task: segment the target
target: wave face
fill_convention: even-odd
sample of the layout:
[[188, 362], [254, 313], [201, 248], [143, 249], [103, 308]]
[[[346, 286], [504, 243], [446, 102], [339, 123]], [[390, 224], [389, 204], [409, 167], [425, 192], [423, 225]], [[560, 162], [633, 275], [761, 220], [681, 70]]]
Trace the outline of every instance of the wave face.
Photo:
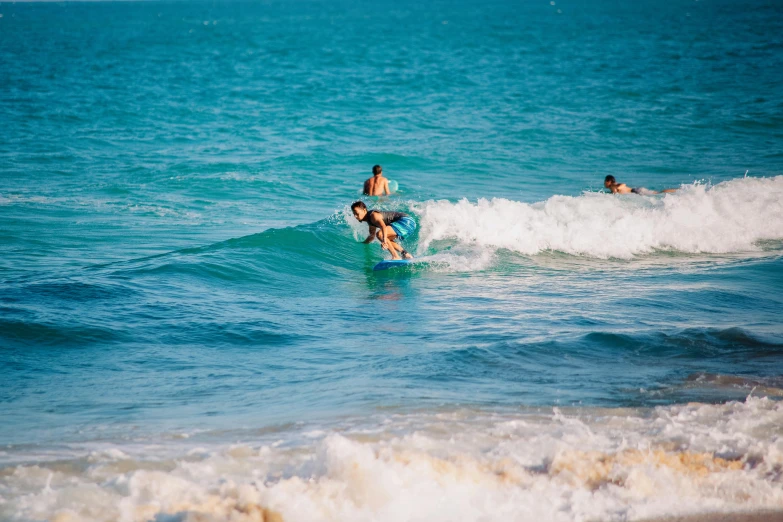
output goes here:
[[564, 409], [510, 413], [470, 410], [384, 415], [342, 420], [338, 425], [304, 425], [294, 432], [279, 430], [262, 433], [232, 430], [233, 443], [216, 444], [219, 433], [173, 433], [152, 441], [137, 437], [120, 448], [103, 443], [61, 447], [36, 463], [13, 465], [0, 475], [0, 491], [8, 499], [0, 507], [3, 519], [50, 520], [60, 522], [117, 520], [135, 522], [153, 520], [258, 522], [398, 521], [509, 520], [637, 520], [705, 512], [716, 513], [780, 508], [783, 498], [781, 439], [783, 432], [783, 403], [750, 397], [746, 401], [715, 405], [694, 404], [644, 409]]
[[530, 204], [502, 199], [480, 199], [474, 203], [464, 199], [456, 203], [445, 201], [430, 201], [419, 205], [422, 227], [420, 249], [424, 251], [439, 241], [454, 240], [466, 245], [508, 250], [528, 255], [551, 251], [601, 259], [614, 258], [627, 259], [659, 251], [670, 251], [689, 254], [708, 253], [735, 253], [761, 250], [758, 242], [783, 239], [783, 176], [762, 179], [746, 178], [722, 182], [715, 185], [699, 184], [682, 186], [676, 193], [649, 197], [586, 193], [579, 197], [554, 196], [543, 202]]

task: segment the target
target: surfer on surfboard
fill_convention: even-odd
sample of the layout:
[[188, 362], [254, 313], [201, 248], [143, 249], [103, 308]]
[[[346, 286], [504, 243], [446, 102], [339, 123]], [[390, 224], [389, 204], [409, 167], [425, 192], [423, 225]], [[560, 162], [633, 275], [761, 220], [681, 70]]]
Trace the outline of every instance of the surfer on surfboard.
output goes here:
[[381, 243], [382, 248], [388, 250], [394, 259], [410, 259], [414, 257], [397, 243], [397, 239], [403, 239], [413, 233], [416, 227], [415, 221], [405, 213], [392, 211], [368, 210], [364, 202], [356, 201], [351, 206], [354, 217], [361, 222], [367, 222], [369, 229], [369, 235], [364, 241], [365, 245], [377, 238]]
[[382, 167], [379, 165], [375, 165], [372, 170], [373, 176], [365, 181], [363, 191], [364, 195], [375, 196], [390, 195], [391, 191], [389, 185], [389, 180], [383, 176]]

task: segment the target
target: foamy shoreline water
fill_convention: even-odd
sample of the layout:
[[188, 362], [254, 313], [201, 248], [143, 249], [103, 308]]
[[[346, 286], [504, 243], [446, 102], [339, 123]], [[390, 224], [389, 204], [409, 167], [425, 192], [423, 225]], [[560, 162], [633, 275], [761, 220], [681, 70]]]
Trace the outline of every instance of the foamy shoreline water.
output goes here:
[[74, 452], [73, 457], [4, 467], [0, 473], [0, 517], [5, 520], [104, 521], [140, 522], [149, 520], [218, 521], [284, 520], [289, 522], [338, 521], [526, 520], [559, 521], [664, 519], [708, 513], [737, 513], [762, 510], [783, 510], [783, 403], [751, 396], [745, 401], [719, 405], [691, 404], [642, 409], [571, 408], [518, 414], [459, 410], [449, 412], [379, 415], [325, 427], [303, 426], [262, 438], [234, 433], [235, 440], [182, 439], [179, 443], [150, 440], [112, 444], [108, 441]]
[[679, 516], [650, 520], [644, 522], [780, 522], [783, 518], [783, 511], [779, 510], [765, 510], [756, 510], [733, 513], [719, 513], [711, 512], [698, 515]]

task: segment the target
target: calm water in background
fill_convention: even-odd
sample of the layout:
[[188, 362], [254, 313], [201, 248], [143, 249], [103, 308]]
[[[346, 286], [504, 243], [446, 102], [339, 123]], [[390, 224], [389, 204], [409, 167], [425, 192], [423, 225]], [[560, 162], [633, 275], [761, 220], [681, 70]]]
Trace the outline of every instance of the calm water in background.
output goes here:
[[[147, 466], [210, 492], [229, 474], [237, 485], [265, 476], [257, 501], [293, 520], [435, 519], [425, 502], [416, 514], [381, 509], [374, 496], [336, 498], [354, 508], [309, 511], [300, 504], [331, 498], [323, 489], [292, 492], [282, 475], [354, 485], [333, 463], [361, 463], [367, 446], [393, 444], [452, 462], [498, 451], [551, 487], [562, 478], [557, 465], [564, 445], [618, 454], [617, 441], [639, 439], [634, 447], [716, 453], [746, 464], [761, 453], [772, 470], [779, 452], [783, 356], [783, 10], [778, 2], [679, 1], [675, 2], [370, 2], [288, 2], [0, 3], [0, 465], [0, 518], [31, 520], [73, 515], [78, 520], [146, 520], [158, 513], [206, 509], [165, 489], [116, 485], [150, 483]], [[682, 505], [625, 483], [629, 497], [599, 488], [592, 500], [575, 501], [589, 479], [524, 501], [506, 493], [493, 509], [458, 512], [474, 520], [632, 518], [700, 508], [782, 507], [780, 478], [749, 464], [735, 482], [755, 493], [718, 493], [708, 480]], [[372, 273], [383, 251], [360, 243], [364, 233], [347, 211], [376, 162], [401, 186], [400, 194], [371, 204], [411, 212], [420, 228], [408, 247], [420, 260], [410, 271]], [[648, 197], [599, 194], [606, 173], [632, 186], [683, 187], [674, 195]], [[593, 428], [569, 436], [556, 407]], [[456, 432], [471, 435], [446, 457], [439, 436]], [[600, 439], [595, 415], [609, 415], [623, 426]], [[423, 486], [399, 471], [395, 498]], [[699, 440], [728, 417], [717, 447]], [[434, 493], [458, 505], [466, 490], [444, 488]], [[694, 425], [671, 421], [695, 401]], [[511, 424], [519, 446], [500, 452], [505, 435]], [[245, 462], [225, 447], [239, 442], [251, 449]], [[182, 472], [195, 459], [214, 471]], [[373, 484], [368, 491], [389, 491], [389, 483]], [[215, 497], [232, 510], [230, 493]], [[300, 466], [297, 451], [313, 456]]]

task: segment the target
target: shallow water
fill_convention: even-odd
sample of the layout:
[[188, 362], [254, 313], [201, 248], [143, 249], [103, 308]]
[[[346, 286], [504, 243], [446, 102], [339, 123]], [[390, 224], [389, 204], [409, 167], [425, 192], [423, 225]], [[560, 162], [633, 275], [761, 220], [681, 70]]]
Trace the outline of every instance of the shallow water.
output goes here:
[[[374, 2], [0, 3], [0, 385], [0, 520], [251, 520], [262, 512], [291, 520], [625, 520], [694, 512], [781, 508], [783, 357], [783, 106], [781, 102], [783, 13], [777, 3], [714, 1], [618, 4], [610, 2], [464, 2], [453, 3]], [[405, 246], [418, 258], [410, 269], [372, 272], [383, 251], [360, 242], [367, 230], [350, 216], [349, 206], [375, 163], [401, 185], [399, 194], [369, 204], [411, 213], [419, 226]], [[607, 173], [633, 186], [680, 189], [672, 195], [614, 196], [598, 192]]]

